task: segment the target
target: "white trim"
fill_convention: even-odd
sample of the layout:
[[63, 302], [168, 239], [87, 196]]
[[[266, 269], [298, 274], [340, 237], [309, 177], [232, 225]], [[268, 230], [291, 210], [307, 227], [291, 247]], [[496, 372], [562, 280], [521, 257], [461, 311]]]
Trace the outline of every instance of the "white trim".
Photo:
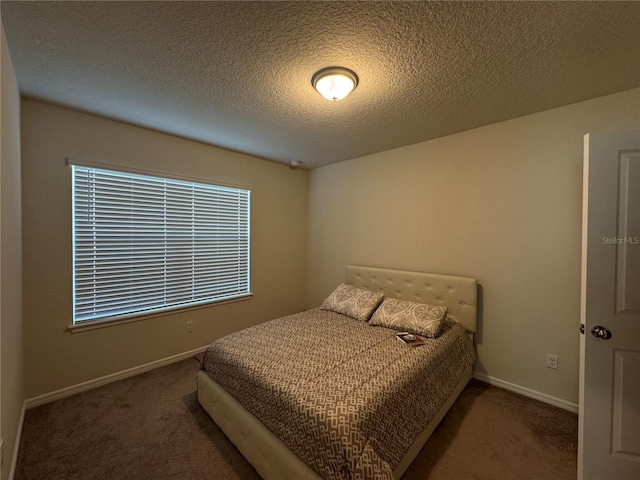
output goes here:
[[235, 297], [216, 300], [206, 300], [185, 305], [180, 305], [164, 308], [159, 308], [147, 311], [138, 312], [131, 314], [93, 320], [86, 320], [74, 324], [70, 324], [66, 329], [72, 333], [75, 333], [140, 321], [158, 317], [180, 313], [198, 309], [207, 308], [215, 306], [249, 300], [253, 297], [253, 293], [249, 292]]
[[15, 439], [13, 452], [11, 464], [8, 477], [8, 480], [13, 480], [14, 478], [15, 472], [17, 465], [18, 456], [22, 433], [26, 409], [26, 400], [23, 402], [20, 416]]
[[190, 357], [205, 350], [208, 345], [138, 366], [91, 380], [25, 400], [25, 405], [27, 409], [68, 397], [72, 395], [120, 380], [143, 373], [147, 371], [174, 363]]
[[473, 374], [473, 378], [484, 382], [494, 386], [500, 387], [505, 389], [522, 395], [569, 411], [574, 413], [578, 413], [578, 404], [572, 403], [562, 399], [555, 397], [530, 389], [493, 377], [474, 371]]
[[204, 183], [210, 185], [235, 188], [251, 191], [252, 187], [248, 185], [228, 182], [224, 182], [202, 177], [192, 177], [169, 172], [154, 170], [139, 168], [95, 161], [88, 161], [69, 157], [65, 157], [65, 165], [70, 167], [74, 165], [91, 168], [113, 170], [121, 172], [165, 178], [169, 178], [177, 180], [200, 183]]

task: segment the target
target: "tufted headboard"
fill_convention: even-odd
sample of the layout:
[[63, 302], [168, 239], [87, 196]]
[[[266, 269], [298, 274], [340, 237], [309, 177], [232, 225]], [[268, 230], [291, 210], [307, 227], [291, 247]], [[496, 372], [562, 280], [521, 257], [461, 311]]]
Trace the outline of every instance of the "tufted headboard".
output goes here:
[[470, 332], [475, 332], [477, 324], [477, 282], [475, 278], [395, 270], [370, 267], [347, 265], [346, 283], [356, 287], [376, 291], [383, 291], [386, 296], [415, 302], [446, 306], [450, 317], [462, 324]]

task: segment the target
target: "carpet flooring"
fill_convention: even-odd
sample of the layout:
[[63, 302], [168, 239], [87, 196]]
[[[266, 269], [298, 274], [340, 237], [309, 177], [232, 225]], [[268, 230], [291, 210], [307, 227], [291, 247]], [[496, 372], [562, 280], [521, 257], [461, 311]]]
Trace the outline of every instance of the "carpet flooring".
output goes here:
[[[148, 480], [181, 479], [260, 480], [258, 475], [198, 404], [195, 390], [198, 362], [192, 358], [183, 361], [28, 410], [25, 417], [15, 480], [104, 480]], [[478, 381], [472, 380], [403, 477], [407, 480], [495, 480], [499, 479], [536, 480], [572, 480], [576, 479], [577, 415]]]

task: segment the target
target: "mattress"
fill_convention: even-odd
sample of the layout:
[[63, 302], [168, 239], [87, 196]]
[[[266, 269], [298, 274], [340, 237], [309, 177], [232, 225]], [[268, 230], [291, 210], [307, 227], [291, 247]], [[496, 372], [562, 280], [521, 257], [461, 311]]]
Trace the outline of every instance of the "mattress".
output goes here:
[[393, 330], [370, 325], [333, 312], [316, 309], [278, 319], [232, 334], [213, 343], [206, 352], [202, 364], [204, 371], [277, 437], [297, 456], [324, 479], [393, 478], [392, 473], [418, 436], [429, 424], [476, 358], [473, 347], [463, 327], [454, 321], [447, 320], [438, 339], [428, 339], [425, 345], [412, 348], [397, 341]]

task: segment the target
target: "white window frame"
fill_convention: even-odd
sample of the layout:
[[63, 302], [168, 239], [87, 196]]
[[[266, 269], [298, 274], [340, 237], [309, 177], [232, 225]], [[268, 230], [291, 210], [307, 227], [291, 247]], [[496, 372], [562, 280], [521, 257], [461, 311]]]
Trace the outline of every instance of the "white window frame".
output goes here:
[[[72, 193], [72, 293], [73, 323], [69, 327], [71, 331], [103, 327], [215, 304], [251, 299], [250, 280], [250, 188], [233, 185], [222, 185], [211, 181], [104, 164], [66, 159], [71, 171]], [[102, 188], [108, 188], [101, 201], [97, 201], [84, 177], [74, 177], [77, 172], [102, 179]], [[145, 206], [139, 209], [132, 200], [118, 201], [112, 192], [124, 193], [123, 186], [128, 183], [129, 192], [144, 193], [134, 198], [145, 201]], [[241, 239], [237, 244], [222, 241], [223, 231]], [[219, 279], [222, 271], [234, 280], [211, 282], [211, 278]], [[216, 215], [221, 223], [210, 224], [213, 208], [219, 209]], [[140, 240], [151, 246], [138, 249], [129, 247]], [[136, 261], [146, 262], [150, 255], [151, 265], [144, 268], [137, 267]], [[150, 286], [137, 294], [131, 292], [145, 282]], [[107, 219], [112, 226], [100, 228]], [[77, 196], [76, 187], [86, 193]], [[193, 280], [198, 276], [205, 277], [204, 281]]]

